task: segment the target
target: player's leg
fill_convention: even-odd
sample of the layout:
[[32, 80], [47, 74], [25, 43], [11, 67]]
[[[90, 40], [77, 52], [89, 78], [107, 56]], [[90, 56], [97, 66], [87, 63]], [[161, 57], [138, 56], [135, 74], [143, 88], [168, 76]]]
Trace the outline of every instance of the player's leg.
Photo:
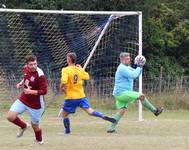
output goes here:
[[33, 130], [35, 134], [35, 139], [36, 137], [35, 141], [39, 144], [43, 144], [42, 131], [42, 129], [39, 124], [40, 124], [41, 119], [44, 112], [44, 102], [41, 98], [41, 108], [39, 109], [33, 109], [29, 107], [27, 107], [28, 112], [31, 118], [31, 123]]
[[120, 101], [124, 102], [124, 101], [128, 103], [132, 103], [139, 99], [144, 107], [151, 111], [152, 112], [157, 116], [161, 113], [163, 112], [163, 108], [162, 107], [158, 108], [156, 108], [152, 103], [151, 104], [145, 96], [144, 94], [140, 94], [139, 92], [133, 91], [125, 91], [124, 93], [117, 97], [119, 100]]
[[79, 107], [80, 107], [86, 112], [90, 115], [93, 116], [101, 118], [107, 121], [109, 121], [113, 123], [117, 122], [116, 121], [114, 118], [107, 116], [100, 112], [91, 108], [90, 104], [87, 98], [85, 97], [86, 98], [82, 98], [80, 101]]
[[92, 107], [87, 108], [81, 107], [84, 111], [88, 113], [89, 115], [101, 118], [104, 120], [108, 121], [112, 123], [115, 123], [117, 121], [115, 119], [106, 115], [105, 115], [102, 113], [98, 111], [91, 108]]
[[126, 91], [122, 92], [119, 96], [115, 96], [116, 103], [116, 107], [118, 110], [118, 111], [114, 116], [115, 120], [116, 118], [116, 123], [111, 124], [108, 129], [107, 132], [110, 133], [115, 132], [115, 128], [118, 123], [125, 113], [127, 108], [129, 104], [129, 103], [133, 103], [134, 102], [138, 99], [139, 95], [139, 93], [131, 91]]
[[11, 122], [20, 127], [20, 131], [17, 135], [17, 137], [21, 137], [26, 129], [27, 129], [28, 124], [21, 120], [18, 116], [18, 115], [23, 113], [26, 109], [26, 107], [20, 100], [16, 100], [12, 105], [8, 113], [7, 114], [7, 120]]
[[124, 115], [127, 109], [128, 105], [128, 103], [127, 102], [119, 101], [119, 99], [116, 99], [116, 107], [118, 110], [116, 114], [114, 116], [115, 121], [116, 119], [116, 123], [112, 123], [109, 127], [107, 131], [108, 133], [112, 133], [115, 132], [115, 129], [117, 125], [120, 120]]
[[158, 109], [151, 104], [145, 96], [144, 94], [140, 94], [139, 92], [133, 91], [127, 91], [123, 92], [120, 96], [116, 96], [116, 97], [119, 101], [120, 102], [132, 103], [139, 99], [144, 107], [146, 107], [146, 108], [154, 113], [157, 112]]
[[69, 134], [71, 133], [70, 124], [69, 114], [71, 113], [75, 113], [76, 109], [79, 105], [79, 100], [65, 100], [63, 106], [63, 114], [62, 112], [63, 116], [63, 122], [65, 130], [65, 134]]
[[31, 124], [34, 131], [36, 140], [34, 141], [41, 145], [41, 144], [45, 143], [44, 142], [42, 138], [42, 130], [39, 124], [34, 124], [32, 121]]
[[157, 108], [146, 98], [144, 94], [140, 94], [139, 98], [138, 98], [141, 102], [143, 106], [149, 110], [154, 113], [154, 115], [158, 116], [158, 115], [162, 113], [164, 109], [162, 108], [164, 107]]
[[70, 120], [68, 116], [69, 116], [69, 112], [67, 112], [63, 111], [62, 116], [63, 114], [63, 122], [65, 130], [65, 134], [70, 134], [71, 133], [70, 126]]

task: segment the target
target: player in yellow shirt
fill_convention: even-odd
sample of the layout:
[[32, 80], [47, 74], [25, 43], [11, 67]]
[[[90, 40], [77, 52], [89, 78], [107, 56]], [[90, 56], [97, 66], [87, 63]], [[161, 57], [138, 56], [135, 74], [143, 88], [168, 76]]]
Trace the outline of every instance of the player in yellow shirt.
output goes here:
[[75, 53], [68, 53], [67, 56], [67, 60], [68, 66], [62, 69], [61, 76], [61, 82], [60, 86], [61, 90], [65, 97], [65, 99], [63, 107], [63, 121], [65, 129], [65, 133], [68, 134], [71, 132], [70, 129], [70, 121], [69, 117], [68, 117], [70, 113], [75, 113], [77, 107], [79, 107], [81, 108], [90, 115], [93, 116], [99, 117], [110, 122], [115, 123], [116, 121], [115, 119], [107, 116], [102, 113], [92, 109], [88, 100], [85, 96], [85, 94], [83, 88], [83, 80], [89, 80], [89, 75], [80, 65], [76, 65], [76, 59], [77, 57]]

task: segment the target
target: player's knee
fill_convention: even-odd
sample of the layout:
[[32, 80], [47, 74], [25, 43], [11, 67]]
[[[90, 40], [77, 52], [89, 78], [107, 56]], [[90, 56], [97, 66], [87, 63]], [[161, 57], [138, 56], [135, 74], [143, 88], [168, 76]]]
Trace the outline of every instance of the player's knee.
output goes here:
[[124, 107], [123, 109], [121, 109], [119, 110], [119, 114], [122, 116], [125, 114], [126, 110]]
[[40, 126], [38, 125], [40, 124], [33, 124], [32, 122], [32, 127], [35, 132], [37, 132], [41, 130]]
[[88, 108], [84, 110], [86, 111], [88, 115], [93, 115], [94, 110], [92, 108]]
[[16, 116], [10, 113], [8, 113], [7, 116], [7, 120], [11, 122], [13, 122], [16, 118]]
[[62, 115], [64, 119], [65, 118], [69, 116], [69, 113], [64, 111], [63, 111]]
[[94, 111], [87, 111], [87, 114], [91, 116], [92, 116]]
[[145, 95], [143, 94], [142, 93], [139, 97], [140, 102], [141, 101], [144, 101], [145, 99]]

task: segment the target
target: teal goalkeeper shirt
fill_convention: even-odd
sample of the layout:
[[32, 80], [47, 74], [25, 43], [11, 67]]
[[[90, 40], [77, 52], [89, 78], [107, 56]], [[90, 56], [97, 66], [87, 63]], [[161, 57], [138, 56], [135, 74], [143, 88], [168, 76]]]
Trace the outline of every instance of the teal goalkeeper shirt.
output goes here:
[[115, 76], [115, 83], [113, 93], [114, 96], [118, 96], [119, 95], [123, 92], [125, 91], [129, 91], [133, 90], [133, 82], [135, 78], [139, 77], [142, 72], [142, 68], [140, 67], [138, 67], [135, 69], [130, 66], [127, 66], [123, 64], [120, 64], [117, 69]]

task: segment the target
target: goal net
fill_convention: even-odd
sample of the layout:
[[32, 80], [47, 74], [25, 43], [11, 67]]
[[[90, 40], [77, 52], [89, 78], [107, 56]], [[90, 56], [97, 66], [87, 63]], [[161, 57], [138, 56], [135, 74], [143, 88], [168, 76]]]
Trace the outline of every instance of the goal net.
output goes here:
[[[38, 58], [38, 66], [43, 69], [47, 77], [52, 93], [57, 95], [61, 68], [66, 66], [66, 54], [69, 52], [76, 52], [78, 58], [77, 63], [85, 67], [91, 76], [91, 80], [85, 84], [86, 88], [86, 93], [91, 99], [96, 99], [98, 102], [112, 100], [112, 91], [114, 83], [114, 78], [116, 69], [119, 64], [119, 56], [120, 52], [129, 52], [133, 60], [138, 53], [142, 53], [142, 30], [141, 24], [142, 20], [141, 16], [141, 12], [109, 12], [59, 11], [35, 10], [26, 10], [0, 9], [0, 99], [11, 99], [6, 96], [11, 96], [14, 98], [18, 92], [16, 92], [15, 85], [22, 76], [21, 68], [23, 68], [25, 56], [30, 53], [34, 53]], [[136, 88], [138, 91], [138, 85], [142, 85], [139, 83]]]

